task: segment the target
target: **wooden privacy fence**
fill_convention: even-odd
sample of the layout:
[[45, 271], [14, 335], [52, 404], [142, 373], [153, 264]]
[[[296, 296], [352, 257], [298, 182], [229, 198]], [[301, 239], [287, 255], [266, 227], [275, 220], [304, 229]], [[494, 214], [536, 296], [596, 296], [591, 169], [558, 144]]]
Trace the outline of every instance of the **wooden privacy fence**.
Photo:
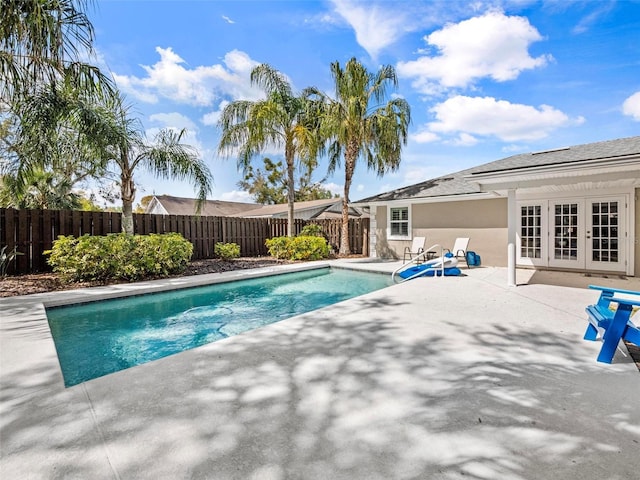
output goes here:
[[[6, 246], [6, 252], [12, 251], [15, 246], [20, 254], [8, 269], [9, 274], [20, 274], [50, 270], [43, 252], [51, 248], [54, 240], [61, 235], [102, 235], [121, 232], [121, 213], [59, 210], [0, 209], [0, 249]], [[194, 245], [193, 260], [214, 258], [214, 247], [217, 242], [236, 243], [241, 247], [241, 255], [246, 257], [268, 255], [265, 243], [266, 239], [287, 234], [287, 219], [268, 218], [213, 217], [205, 216], [134, 214], [134, 232], [140, 234], [178, 232]], [[349, 223], [349, 240], [352, 253], [368, 255], [369, 219], [352, 219]], [[295, 219], [294, 233], [298, 234], [306, 224], [313, 223], [321, 225], [330, 245], [337, 251], [340, 244], [341, 232], [341, 219], [309, 220]]]

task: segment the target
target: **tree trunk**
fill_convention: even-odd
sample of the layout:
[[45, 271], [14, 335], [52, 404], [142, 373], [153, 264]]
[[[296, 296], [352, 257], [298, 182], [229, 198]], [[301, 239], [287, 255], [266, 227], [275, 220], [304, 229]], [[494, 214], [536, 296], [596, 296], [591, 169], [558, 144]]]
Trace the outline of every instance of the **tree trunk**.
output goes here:
[[345, 179], [342, 209], [342, 228], [339, 254], [345, 256], [350, 254], [349, 233], [349, 193], [353, 175], [355, 168], [355, 164], [358, 154], [357, 146], [349, 145], [346, 150], [345, 155]]
[[133, 211], [133, 203], [135, 199], [135, 184], [131, 172], [122, 165], [121, 178], [121, 189], [122, 211], [122, 232], [133, 235], [134, 234]]
[[287, 191], [288, 213], [288, 229], [287, 227], [288, 237], [294, 237], [294, 213], [295, 191], [294, 168], [294, 157], [292, 152], [287, 149], [286, 153], [287, 173]]
[[132, 206], [133, 202], [123, 200], [122, 211], [122, 232], [132, 235], [134, 232], [134, 226], [133, 219]]

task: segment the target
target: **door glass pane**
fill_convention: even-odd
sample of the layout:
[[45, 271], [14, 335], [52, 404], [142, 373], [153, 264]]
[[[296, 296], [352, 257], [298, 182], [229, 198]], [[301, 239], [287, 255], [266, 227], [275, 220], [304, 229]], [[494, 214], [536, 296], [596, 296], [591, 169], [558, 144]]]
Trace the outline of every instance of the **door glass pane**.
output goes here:
[[611, 202], [593, 202], [591, 215], [593, 225], [599, 225], [599, 228], [593, 228], [592, 235], [592, 261], [601, 262], [618, 262], [619, 253], [618, 222], [618, 210], [619, 206], [616, 200]]
[[521, 249], [520, 256], [523, 258], [541, 258], [541, 212], [542, 210], [540, 205], [526, 206], [521, 207]]
[[[555, 206], [554, 245], [554, 258], [557, 260], [577, 260], [578, 254], [577, 248], [578, 222], [578, 205], [575, 203], [569, 203], [565, 204], [559, 204]], [[560, 215], [556, 214], [560, 211]]]

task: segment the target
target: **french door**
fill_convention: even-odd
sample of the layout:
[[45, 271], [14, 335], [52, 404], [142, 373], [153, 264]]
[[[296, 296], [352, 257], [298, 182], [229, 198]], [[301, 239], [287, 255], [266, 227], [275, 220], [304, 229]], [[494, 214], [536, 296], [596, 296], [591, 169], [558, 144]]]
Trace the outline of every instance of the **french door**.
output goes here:
[[601, 197], [533, 202], [520, 202], [519, 263], [524, 264], [565, 268], [623, 272], [626, 268], [625, 234], [626, 228], [626, 206], [625, 197]]
[[587, 199], [586, 244], [586, 269], [625, 271], [625, 233], [626, 229], [624, 223], [626, 216], [624, 212], [625, 205], [624, 198], [604, 198], [600, 199]]
[[554, 267], [573, 268], [584, 268], [585, 263], [584, 232], [584, 201], [567, 200], [551, 202], [549, 207], [549, 211], [551, 230], [549, 234], [550, 246], [549, 265]]

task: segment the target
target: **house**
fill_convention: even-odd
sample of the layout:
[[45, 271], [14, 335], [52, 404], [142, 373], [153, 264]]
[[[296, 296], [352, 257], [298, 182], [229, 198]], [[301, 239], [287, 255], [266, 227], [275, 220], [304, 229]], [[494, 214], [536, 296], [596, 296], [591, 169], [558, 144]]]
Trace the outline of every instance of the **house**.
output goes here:
[[[221, 216], [255, 218], [267, 217], [272, 218], [288, 218], [288, 204], [263, 205], [254, 203], [231, 202], [216, 200], [207, 200], [203, 206], [200, 215], [207, 216]], [[294, 218], [307, 220], [316, 219], [341, 218], [342, 199], [337, 198], [298, 202], [294, 203]], [[165, 195], [152, 197], [144, 212], [149, 214], [176, 215], [195, 215], [197, 200], [190, 198], [184, 198]], [[351, 208], [349, 213], [352, 218], [358, 218], [362, 216], [362, 212], [356, 208]]]
[[405, 246], [409, 246], [414, 236], [427, 236], [426, 246], [437, 244], [450, 248], [456, 237], [471, 237], [469, 249], [481, 254], [483, 265], [507, 266], [509, 243], [515, 245], [517, 266], [591, 272], [604, 272], [628, 275], [640, 275], [640, 137], [631, 137], [550, 150], [516, 155], [448, 175], [370, 197], [354, 202], [355, 206], [369, 208], [371, 221], [370, 255], [385, 258], [401, 258]]
[[[152, 198], [146, 208], [145, 213], [150, 214], [173, 215], [195, 215], [197, 200], [190, 198], [175, 197], [168, 195], [159, 195]], [[253, 210], [261, 206], [259, 204], [251, 203], [234, 202], [215, 200], [206, 200], [200, 212], [200, 215], [207, 216], [229, 216], [246, 211]]]
[[[307, 220], [341, 218], [342, 212], [342, 198], [325, 199], [297, 202], [294, 203], [294, 218]], [[288, 219], [288, 204], [276, 204], [272, 205], [260, 205], [257, 209], [242, 212], [231, 215], [238, 217], [250, 217], [257, 218], [261, 217], [280, 218]], [[361, 210], [350, 206], [349, 215], [352, 218], [359, 218], [364, 214]]]

